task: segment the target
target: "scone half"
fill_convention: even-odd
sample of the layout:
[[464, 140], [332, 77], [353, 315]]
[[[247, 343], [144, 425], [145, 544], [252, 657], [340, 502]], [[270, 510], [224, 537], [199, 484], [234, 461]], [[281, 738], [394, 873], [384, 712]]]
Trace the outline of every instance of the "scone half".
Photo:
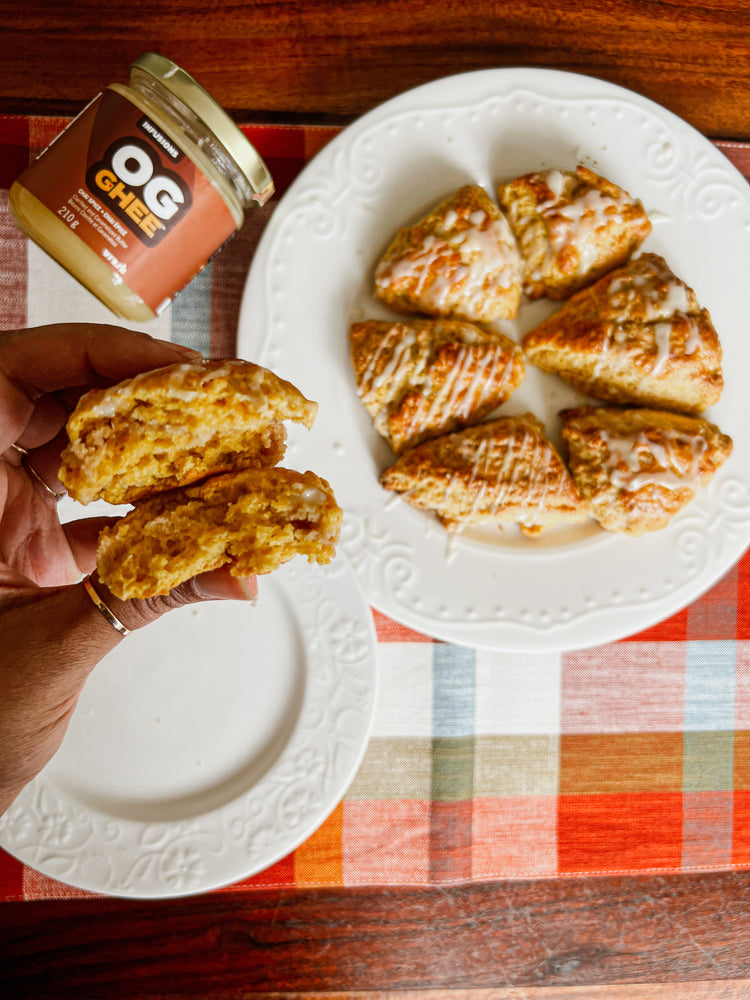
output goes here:
[[698, 491], [708, 483], [732, 452], [732, 440], [716, 426], [701, 418], [655, 410], [589, 406], [562, 411], [562, 436], [568, 451], [568, 465], [587, 510], [605, 529], [636, 536], [665, 527], [676, 513], [692, 500]]
[[283, 457], [286, 445], [285, 419], [298, 422], [309, 428], [315, 420], [318, 404], [306, 399], [296, 387], [261, 366], [236, 359], [177, 364], [141, 374], [110, 388], [91, 390], [82, 397], [67, 423], [69, 443], [62, 456], [60, 478], [72, 497], [85, 504], [100, 498], [114, 504], [123, 504], [219, 473], [244, 468], [275, 466]]
[[196, 485], [163, 493], [141, 501], [126, 515], [100, 534], [97, 551], [97, 568], [100, 579], [119, 599], [146, 598], [165, 593], [193, 576], [228, 565], [231, 573], [239, 577], [268, 573], [300, 554], [312, 562], [327, 564], [334, 556], [343, 516], [329, 483], [313, 473], [274, 468], [244, 470], [215, 477]]

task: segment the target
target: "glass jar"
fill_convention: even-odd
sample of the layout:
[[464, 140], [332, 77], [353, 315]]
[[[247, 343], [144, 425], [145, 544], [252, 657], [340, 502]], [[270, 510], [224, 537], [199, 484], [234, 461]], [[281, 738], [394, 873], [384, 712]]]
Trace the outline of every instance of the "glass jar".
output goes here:
[[120, 317], [141, 322], [161, 313], [218, 250], [244, 223], [246, 210], [263, 205], [273, 194], [273, 180], [263, 160], [231, 119], [200, 85], [172, 61], [154, 53], [145, 53], [130, 66], [129, 86], [114, 83], [96, 97], [10, 187], [10, 210], [18, 227]]

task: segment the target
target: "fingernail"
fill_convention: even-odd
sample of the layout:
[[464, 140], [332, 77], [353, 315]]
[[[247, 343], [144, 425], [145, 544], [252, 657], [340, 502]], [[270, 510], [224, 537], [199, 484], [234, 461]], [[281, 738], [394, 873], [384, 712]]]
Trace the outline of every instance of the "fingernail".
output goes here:
[[204, 357], [201, 352], [181, 344], [173, 342], [166, 342], [164, 346], [169, 346], [173, 351], [183, 357], [190, 359], [196, 359]]
[[257, 604], [258, 592], [257, 578], [253, 576], [246, 578], [235, 577], [222, 570], [199, 575], [195, 579], [194, 584], [196, 592], [202, 599], [228, 599], [241, 600], [253, 604]]
[[258, 599], [258, 586], [257, 577], [254, 576], [246, 578], [234, 578], [244, 594], [244, 600], [255, 605]]

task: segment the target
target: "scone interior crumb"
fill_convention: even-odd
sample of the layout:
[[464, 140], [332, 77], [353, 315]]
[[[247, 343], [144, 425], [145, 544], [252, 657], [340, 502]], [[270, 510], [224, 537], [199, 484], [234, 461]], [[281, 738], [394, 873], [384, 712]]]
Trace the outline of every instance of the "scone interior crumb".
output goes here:
[[[208, 470], [215, 474], [243, 468], [273, 466], [284, 457], [286, 442], [286, 429], [280, 421], [273, 421], [260, 428], [244, 427], [231, 419], [217, 420], [210, 429], [188, 411], [181, 415], [163, 414], [164, 419], [153, 419], [148, 423], [138, 418], [113, 420], [110, 427], [94, 426], [80, 438], [90, 458], [78, 466], [83, 483], [97, 480], [105, 485], [99, 490], [79, 486], [78, 497], [83, 503], [101, 497], [112, 503], [132, 502], [157, 491], [166, 490], [202, 479]], [[117, 451], [112, 450], [112, 439], [118, 441]], [[74, 472], [67, 480], [72, 484], [76, 478]]]

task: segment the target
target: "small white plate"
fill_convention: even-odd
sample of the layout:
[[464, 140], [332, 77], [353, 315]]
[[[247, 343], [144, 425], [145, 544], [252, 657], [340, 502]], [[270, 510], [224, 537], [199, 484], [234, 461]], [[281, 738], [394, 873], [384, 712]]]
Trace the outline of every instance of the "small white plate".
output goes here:
[[[657, 622], [694, 600], [735, 563], [750, 541], [750, 400], [743, 371], [750, 361], [746, 289], [750, 267], [750, 190], [744, 178], [707, 139], [663, 108], [629, 91], [586, 76], [533, 69], [500, 69], [455, 76], [412, 90], [365, 115], [326, 146], [296, 179], [272, 215], [254, 259], [244, 293], [238, 340], [239, 354], [274, 369], [320, 403], [319, 419], [304, 443], [306, 461], [331, 482], [346, 513], [342, 546], [372, 605], [393, 618], [440, 639], [496, 648], [524, 650], [581, 648], [621, 638]], [[638, 540], [606, 533], [594, 524], [546, 532], [532, 541], [513, 529], [469, 529], [451, 541], [433, 517], [381, 490], [377, 475], [394, 459], [357, 397], [348, 354], [348, 325], [355, 319], [389, 315], [371, 296], [373, 267], [398, 227], [416, 220], [440, 199], [466, 182], [481, 183], [493, 196], [497, 183], [536, 169], [573, 166], [581, 161], [641, 199], [655, 224], [643, 249], [661, 254], [710, 311], [723, 344], [726, 388], [718, 405], [705, 415], [735, 439], [734, 453], [707, 488], [663, 530]], [[559, 380], [529, 366], [527, 378], [500, 413], [535, 412], [559, 445], [559, 410], [582, 399]], [[518, 319], [498, 326], [517, 340], [555, 308], [547, 302], [524, 302]]]
[[60, 750], [43, 772], [27, 787], [0, 820], [0, 846], [27, 865], [69, 885], [114, 896], [171, 897], [203, 892], [255, 874], [285, 856], [315, 831], [341, 799], [364, 755], [372, 720], [375, 692], [375, 638], [371, 612], [344, 557], [325, 567], [311, 566], [299, 558], [261, 580], [257, 607], [229, 601], [209, 602], [173, 611], [145, 629], [134, 632], [97, 666], [87, 683]]

